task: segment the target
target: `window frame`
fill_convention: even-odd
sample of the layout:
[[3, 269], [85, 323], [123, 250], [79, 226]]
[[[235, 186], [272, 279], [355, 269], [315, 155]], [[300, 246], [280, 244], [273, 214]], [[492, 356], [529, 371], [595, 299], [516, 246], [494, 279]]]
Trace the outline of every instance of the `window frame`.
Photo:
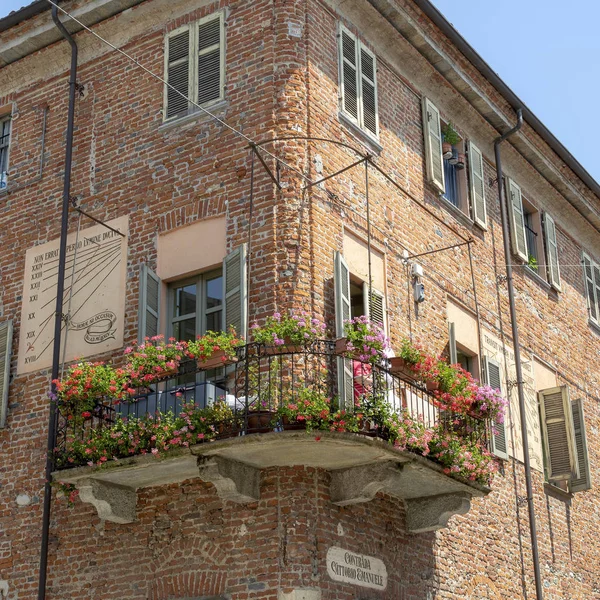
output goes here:
[[[352, 33], [348, 28], [339, 22], [338, 35], [338, 84], [339, 110], [342, 115], [357, 127], [365, 134], [374, 140], [379, 141], [380, 128], [379, 123], [378, 94], [377, 71], [377, 57], [359, 38], [356, 34]], [[345, 33], [354, 40], [355, 44], [356, 83], [357, 95], [357, 116], [356, 118], [345, 110], [344, 103], [345, 92], [343, 67], [344, 63], [343, 46], [343, 33]], [[373, 61], [373, 79], [371, 82], [374, 88], [375, 122], [376, 131], [375, 133], [366, 128], [364, 122], [363, 93], [363, 78], [370, 79], [363, 74], [361, 50], [371, 57]]]
[[[0, 160], [0, 190], [5, 190], [8, 186], [8, 175], [10, 156], [10, 149], [12, 134], [12, 114], [8, 114], [0, 115], [0, 154], [5, 148], [4, 159], [5, 164], [3, 169]], [[8, 123], [7, 142], [3, 146], [2, 139], [3, 137], [2, 133], [5, 123]]]
[[[588, 319], [597, 326], [600, 326], [600, 314], [599, 310], [600, 306], [600, 281], [596, 281], [596, 270], [600, 271], [600, 264], [591, 255], [584, 251], [582, 251], [582, 262], [583, 268], [582, 270], [585, 293], [587, 301]], [[589, 261], [591, 275], [592, 289], [594, 296], [593, 300], [589, 297], [588, 280], [585, 270], [585, 260]], [[596, 318], [592, 317], [591, 303], [593, 302], [596, 313]]]
[[[219, 84], [220, 92], [219, 97], [206, 102], [200, 106], [207, 107], [217, 104], [225, 100], [226, 56], [225, 13], [221, 10], [170, 31], [164, 35], [163, 60], [163, 65], [164, 80], [168, 82], [169, 74], [169, 40], [185, 31], [189, 31], [188, 62], [188, 107], [186, 111], [168, 117], [168, 86], [164, 84], [163, 97], [163, 123], [172, 122], [202, 111], [189, 102], [198, 102], [198, 53], [199, 38], [198, 29], [201, 25], [219, 19], [220, 39], [219, 37], [220, 59]], [[211, 50], [204, 49], [204, 53]]]
[[[166, 324], [168, 335], [167, 337], [174, 337], [174, 327], [175, 323], [191, 318], [192, 313], [187, 313], [186, 315], [174, 316], [175, 306], [175, 299], [174, 290], [192, 284], [196, 285], [200, 292], [196, 294], [196, 308], [193, 314], [196, 321], [195, 328], [195, 337], [205, 334], [207, 330], [207, 315], [220, 311], [223, 318], [225, 299], [221, 298], [221, 307], [207, 308], [206, 286], [207, 282], [218, 277], [223, 278], [223, 268], [214, 268], [200, 273], [194, 276], [172, 281], [168, 283], [167, 294], [167, 305], [168, 315]], [[222, 322], [220, 331], [224, 331]], [[220, 288], [223, 289], [222, 280]]]

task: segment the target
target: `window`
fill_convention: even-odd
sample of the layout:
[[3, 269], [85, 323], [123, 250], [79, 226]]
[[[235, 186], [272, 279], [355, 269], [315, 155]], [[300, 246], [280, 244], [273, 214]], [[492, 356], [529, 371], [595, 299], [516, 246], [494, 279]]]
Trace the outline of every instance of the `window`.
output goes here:
[[349, 31], [340, 24], [339, 35], [339, 65], [340, 101], [342, 113], [360, 128], [377, 138], [378, 134], [377, 88], [376, 79], [376, 56], [369, 50]]
[[569, 491], [574, 492], [586, 490], [591, 488], [591, 480], [589, 460], [585, 431], [585, 423], [582, 399], [570, 400], [568, 386], [562, 386], [538, 391], [544, 447], [544, 454], [546, 477], [549, 482], [567, 482]]
[[165, 42], [165, 80], [176, 89], [165, 86], [164, 99], [165, 108], [164, 112], [165, 120], [181, 117], [196, 111], [196, 107], [188, 102], [187, 98], [201, 106], [224, 99], [224, 74], [225, 70], [224, 35], [224, 13], [218, 13], [177, 29], [167, 35]]
[[444, 139], [443, 131], [449, 125], [441, 121], [439, 109], [428, 98], [424, 98], [422, 103], [423, 111], [423, 129], [424, 133], [427, 180], [438, 190], [442, 197], [470, 218], [483, 229], [487, 229], [487, 221], [485, 199], [484, 170], [483, 155], [477, 146], [471, 142], [467, 143], [461, 139], [445, 154], [443, 149]]
[[600, 265], [589, 256], [584, 253], [582, 257], [586, 293], [590, 320], [597, 324], [600, 324]]
[[547, 280], [557, 291], [561, 289], [556, 225], [553, 218], [547, 213], [542, 214], [529, 202], [523, 198], [521, 188], [512, 179], [507, 178], [506, 182], [508, 209], [510, 220], [511, 238], [513, 252], [523, 260], [531, 270]]
[[8, 168], [8, 161], [11, 127], [11, 121], [10, 117], [1, 117], [0, 120], [0, 189], [6, 188], [7, 184]]
[[176, 282], [169, 285], [169, 333], [178, 340], [192, 340], [209, 330], [218, 331], [223, 330], [223, 279], [221, 269], [206, 274], [202, 274], [181, 282]]

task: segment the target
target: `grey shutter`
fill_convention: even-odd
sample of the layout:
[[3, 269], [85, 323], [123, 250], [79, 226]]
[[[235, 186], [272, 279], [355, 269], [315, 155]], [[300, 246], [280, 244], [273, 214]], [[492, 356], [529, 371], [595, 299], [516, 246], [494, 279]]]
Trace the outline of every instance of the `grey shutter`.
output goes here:
[[188, 28], [186, 30], [168, 37], [167, 42], [166, 78], [169, 85], [175, 88], [167, 87], [167, 94], [166, 119], [171, 118], [178, 115], [187, 114], [188, 107], [188, 103], [190, 72], [190, 32]]
[[340, 66], [341, 96], [342, 110], [350, 116], [358, 123], [358, 75], [357, 52], [357, 43], [355, 38], [348, 32], [344, 28], [340, 28], [339, 47], [340, 54], [339, 61]]
[[452, 321], [448, 323], [449, 337], [449, 350], [450, 364], [455, 365], [458, 361], [456, 342], [455, 325]]
[[198, 50], [197, 79], [198, 83], [197, 90], [197, 101], [200, 105], [222, 98], [222, 53], [223, 49], [221, 15], [215, 18], [198, 25]]
[[0, 428], [5, 427], [6, 423], [8, 407], [8, 399], [12, 342], [13, 327], [11, 319], [0, 324]]
[[572, 410], [567, 386], [545, 389], [538, 392], [541, 414], [541, 422], [544, 438], [544, 446], [549, 481], [568, 480], [579, 477]]
[[[506, 183], [508, 207], [511, 229], [511, 237], [513, 252], [526, 261], [528, 261], [528, 256], [525, 232], [524, 215], [522, 203], [522, 194], [521, 189], [512, 179], [507, 178]], [[509, 261], [509, 256], [505, 258]]]
[[591, 321], [598, 322], [598, 314], [596, 294], [596, 288], [594, 280], [593, 263], [592, 259], [584, 253], [582, 259], [584, 269], [585, 284]]
[[160, 323], [160, 280], [155, 273], [143, 263], [140, 267], [139, 295], [138, 341], [142, 343], [145, 337], [152, 337], [158, 334]]
[[469, 144], [469, 164], [472, 212], [473, 220], [482, 227], [486, 228], [487, 222], [485, 198], [484, 169], [483, 157], [481, 152], [476, 145], [471, 142]]
[[[344, 323], [351, 318], [350, 281], [350, 272], [348, 266], [340, 252], [336, 251], [334, 255], [334, 272], [336, 337], [340, 338], [344, 336]], [[354, 404], [354, 380], [353, 375], [352, 360], [340, 357], [337, 357], [337, 372], [339, 403], [339, 408], [345, 408], [350, 410]]]
[[423, 124], [425, 144], [427, 177], [429, 182], [435, 185], [441, 193], [445, 193], [445, 185], [442, 152], [442, 140], [440, 120], [440, 115], [436, 106], [429, 99], [423, 98]]
[[592, 262], [591, 268], [593, 273], [595, 297], [595, 308], [597, 315], [597, 320], [600, 321], [600, 266], [596, 262]]
[[576, 492], [591, 489], [591, 476], [586, 436], [585, 429], [585, 423], [583, 407], [583, 399], [580, 398], [572, 401], [572, 411], [579, 472], [579, 477], [572, 480], [569, 487], [571, 491]]
[[375, 288], [371, 288], [371, 297], [369, 301], [369, 285], [365, 281], [363, 284], [363, 299], [365, 315], [373, 322], [379, 325], [385, 333], [386, 331], [386, 321], [385, 298], [384, 294]]
[[360, 93], [362, 113], [362, 127], [376, 136], [378, 135], [378, 120], [377, 101], [376, 78], [376, 60], [374, 55], [370, 53], [367, 49], [360, 47], [360, 61], [361, 93]]
[[[494, 431], [491, 437], [491, 452], [503, 460], [508, 460], [508, 447], [506, 425], [507, 414], [503, 423], [497, 421], [492, 424]], [[501, 375], [500, 364], [484, 356], [485, 381], [488, 385], [495, 389], [502, 391]]]
[[246, 244], [242, 244], [226, 256], [223, 262], [223, 296], [224, 300], [223, 315], [224, 330], [231, 326], [235, 327], [237, 333], [241, 336], [247, 338], [247, 284], [246, 261]]
[[558, 258], [558, 251], [556, 229], [554, 220], [549, 214], [545, 213], [544, 216], [544, 229], [547, 255], [548, 279], [552, 286], [559, 290], [560, 290], [560, 274]]

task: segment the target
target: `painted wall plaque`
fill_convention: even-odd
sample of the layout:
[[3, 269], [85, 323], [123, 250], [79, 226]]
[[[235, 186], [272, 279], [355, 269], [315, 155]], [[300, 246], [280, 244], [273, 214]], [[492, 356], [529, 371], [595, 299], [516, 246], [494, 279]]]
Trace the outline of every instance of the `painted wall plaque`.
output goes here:
[[[99, 224], [69, 235], [67, 241], [64, 302], [63, 314], [68, 315], [67, 322], [63, 322], [61, 359], [69, 361], [120, 348], [123, 344], [128, 221], [128, 217], [124, 216], [106, 223], [111, 227], [123, 233], [125, 238]], [[18, 374], [27, 373], [50, 367], [52, 360], [55, 309], [58, 274], [59, 239], [31, 248], [26, 253], [18, 361]]]
[[387, 586], [387, 570], [385, 564], [380, 559], [355, 553], [339, 547], [330, 547], [327, 553], [327, 570], [329, 575], [333, 580], [348, 583], [359, 586], [380, 590], [384, 590]]

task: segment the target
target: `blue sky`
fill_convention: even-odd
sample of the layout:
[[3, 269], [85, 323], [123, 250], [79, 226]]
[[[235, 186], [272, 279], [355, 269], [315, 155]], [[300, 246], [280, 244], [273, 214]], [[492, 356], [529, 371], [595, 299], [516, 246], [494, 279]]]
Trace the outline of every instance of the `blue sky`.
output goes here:
[[[600, 52], [600, 36], [597, 31], [600, 20], [600, 0], [573, 0], [567, 4], [562, 0], [431, 0], [461, 34], [588, 171], [600, 183], [600, 160], [596, 157], [594, 136], [589, 133], [590, 116], [599, 106], [597, 99], [600, 94], [600, 68], [597, 63]], [[27, 4], [29, 0], [0, 0], [0, 17]]]

